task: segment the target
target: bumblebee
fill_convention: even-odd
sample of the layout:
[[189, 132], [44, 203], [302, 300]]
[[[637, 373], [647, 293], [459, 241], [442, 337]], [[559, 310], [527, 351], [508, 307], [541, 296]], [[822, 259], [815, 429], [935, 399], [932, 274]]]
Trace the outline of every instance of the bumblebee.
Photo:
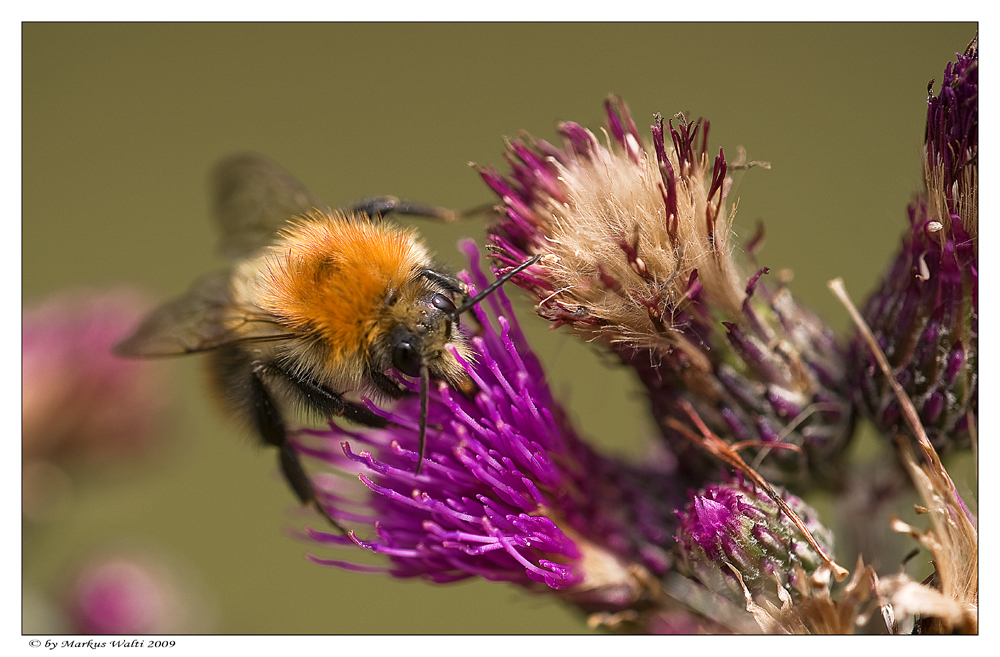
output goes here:
[[475, 388], [457, 359], [444, 347], [450, 343], [465, 360], [472, 360], [466, 336], [458, 329], [459, 315], [531, 263], [532, 259], [509, 271], [471, 300], [463, 283], [453, 275], [437, 269], [417, 232], [381, 218], [389, 212], [454, 220], [460, 213], [388, 197], [371, 198], [347, 210], [332, 210], [281, 166], [259, 155], [233, 156], [218, 165], [213, 176], [214, 212], [222, 230], [221, 251], [235, 261], [231, 268], [200, 277], [184, 295], [153, 311], [115, 350], [122, 356], [151, 357], [207, 352], [209, 377], [227, 410], [254, 430], [264, 443], [277, 448], [282, 474], [302, 504], [314, 506], [332, 525], [344, 531], [320, 503], [298, 456], [287, 438], [286, 413], [295, 405], [324, 418], [339, 417], [364, 426], [382, 428], [389, 422], [366, 407], [344, 397], [349, 392], [392, 401], [410, 393], [392, 372], [419, 379], [421, 400], [417, 475], [421, 469], [426, 437], [427, 394], [431, 378], [468, 392]]

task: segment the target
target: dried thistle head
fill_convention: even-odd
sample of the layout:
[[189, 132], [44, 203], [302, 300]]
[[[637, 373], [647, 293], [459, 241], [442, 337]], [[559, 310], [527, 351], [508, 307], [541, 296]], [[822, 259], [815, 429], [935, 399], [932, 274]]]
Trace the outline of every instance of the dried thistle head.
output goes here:
[[918, 512], [929, 517], [931, 527], [922, 531], [896, 519], [892, 523], [896, 531], [909, 534], [931, 553], [935, 570], [929, 581], [918, 583], [902, 572], [879, 581], [878, 592], [896, 618], [914, 615], [919, 618], [918, 631], [929, 634], [956, 633], [974, 634], [978, 632], [978, 530], [975, 520], [958, 495], [952, 481], [929, 445], [923, 442], [924, 457], [919, 463], [908, 443], [900, 440], [900, 455], [923, 503]]
[[866, 567], [859, 558], [854, 574], [838, 591], [834, 590], [832, 573], [826, 566], [822, 566], [809, 577], [802, 571], [795, 581], [796, 599], [785, 590], [779, 587], [780, 606], [765, 599], [760, 606], [753, 600], [749, 591], [744, 589], [747, 611], [751, 613], [763, 631], [770, 634], [852, 634], [867, 622], [872, 612], [872, 600], [871, 591], [874, 571], [870, 566]]
[[765, 282], [766, 267], [747, 274], [734, 257], [732, 172], [759, 163], [728, 163], [721, 150], [712, 158], [708, 151], [708, 120], [654, 120], [651, 143], [643, 143], [623, 101], [614, 97], [606, 102], [608, 121], [607, 145], [577, 123], [561, 123], [562, 148], [528, 137], [509, 143], [506, 156], [512, 171], [504, 177], [492, 169], [479, 169], [483, 178], [502, 200], [502, 212], [489, 231], [494, 254], [505, 263], [517, 263], [539, 253], [543, 259], [513, 280], [536, 297], [538, 314], [588, 340], [602, 344], [635, 369], [648, 390], [655, 418], [695, 483], [700, 483], [715, 467], [665, 424], [687, 400], [716, 432], [765, 451], [762, 470], [774, 479], [802, 485], [819, 474], [836, 478], [836, 456], [850, 437], [853, 419], [844, 386], [842, 355], [833, 335], [820, 320], [797, 304], [786, 288]]
[[[680, 115], [678, 128], [667, 122], [675, 147], [665, 151], [663, 119], [658, 116], [653, 129], [655, 148], [642, 150], [637, 132], [622, 102], [609, 100], [606, 104], [611, 129], [621, 149], [602, 145], [594, 134], [571, 122], [559, 126], [565, 144], [561, 150], [539, 140], [509, 142], [507, 158], [514, 170], [507, 181], [493, 171], [480, 170], [484, 178], [503, 199], [507, 216], [491, 227], [491, 241], [502, 259], [537, 253], [544, 254], [544, 263], [517, 280], [539, 298], [539, 314], [560, 324], [568, 324], [584, 339], [669, 355], [679, 349], [703, 367], [709, 367], [702, 352], [684, 333], [685, 313], [695, 293], [726, 317], [740, 314], [746, 281], [732, 259], [731, 226], [736, 208], [726, 209], [725, 199], [732, 179], [726, 178], [727, 164], [720, 151], [713, 168], [707, 166], [707, 120], [690, 123]], [[700, 132], [702, 149], [694, 148]]]

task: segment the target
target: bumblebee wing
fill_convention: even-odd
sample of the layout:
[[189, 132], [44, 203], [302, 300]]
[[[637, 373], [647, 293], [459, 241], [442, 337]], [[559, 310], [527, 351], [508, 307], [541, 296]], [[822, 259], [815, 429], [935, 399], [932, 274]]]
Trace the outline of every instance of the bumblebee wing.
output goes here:
[[329, 210], [329, 206], [316, 196], [288, 171], [272, 160], [258, 154], [246, 153], [227, 157], [216, 166], [212, 179], [214, 212], [223, 232], [220, 249], [223, 254], [235, 258], [244, 257], [273, 241], [276, 232], [292, 218], [314, 209]]
[[152, 312], [140, 325], [133, 334], [115, 347], [115, 352], [120, 355], [138, 357], [171, 356], [210, 350], [239, 341], [270, 340], [290, 337], [288, 330], [264, 316], [253, 316], [233, 304], [230, 297], [230, 271], [214, 272], [199, 279], [184, 296], [169, 302]]

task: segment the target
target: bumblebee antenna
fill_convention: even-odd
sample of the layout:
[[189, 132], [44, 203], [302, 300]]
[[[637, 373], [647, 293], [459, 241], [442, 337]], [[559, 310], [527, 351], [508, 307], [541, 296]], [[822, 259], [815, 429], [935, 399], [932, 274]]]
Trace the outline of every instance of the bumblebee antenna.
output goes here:
[[419, 475], [421, 471], [424, 455], [426, 440], [427, 419], [428, 405], [428, 395], [430, 379], [429, 370], [426, 362], [421, 362], [420, 369], [420, 405], [418, 454], [418, 458], [414, 474]]
[[464, 312], [472, 308], [487, 296], [493, 292], [510, 279], [536, 262], [541, 258], [541, 254], [537, 254], [529, 259], [506, 272], [492, 283], [461, 306], [451, 313], [452, 317], [457, 318]]

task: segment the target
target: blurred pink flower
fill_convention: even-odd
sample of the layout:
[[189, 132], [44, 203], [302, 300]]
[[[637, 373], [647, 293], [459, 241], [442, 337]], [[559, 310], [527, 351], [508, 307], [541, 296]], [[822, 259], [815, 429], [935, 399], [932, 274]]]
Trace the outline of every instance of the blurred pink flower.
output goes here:
[[33, 461], [63, 462], [68, 459], [111, 460], [145, 451], [150, 445], [164, 402], [161, 376], [154, 363], [122, 359], [112, 354], [111, 349], [140, 319], [146, 304], [134, 292], [119, 289], [105, 292], [82, 291], [62, 294], [25, 310], [22, 323], [22, 461], [26, 464]]
[[211, 630], [212, 609], [196, 581], [168, 560], [146, 554], [117, 549], [94, 556], [77, 571], [65, 593], [64, 602], [70, 631], [85, 634], [154, 634], [189, 633]]

